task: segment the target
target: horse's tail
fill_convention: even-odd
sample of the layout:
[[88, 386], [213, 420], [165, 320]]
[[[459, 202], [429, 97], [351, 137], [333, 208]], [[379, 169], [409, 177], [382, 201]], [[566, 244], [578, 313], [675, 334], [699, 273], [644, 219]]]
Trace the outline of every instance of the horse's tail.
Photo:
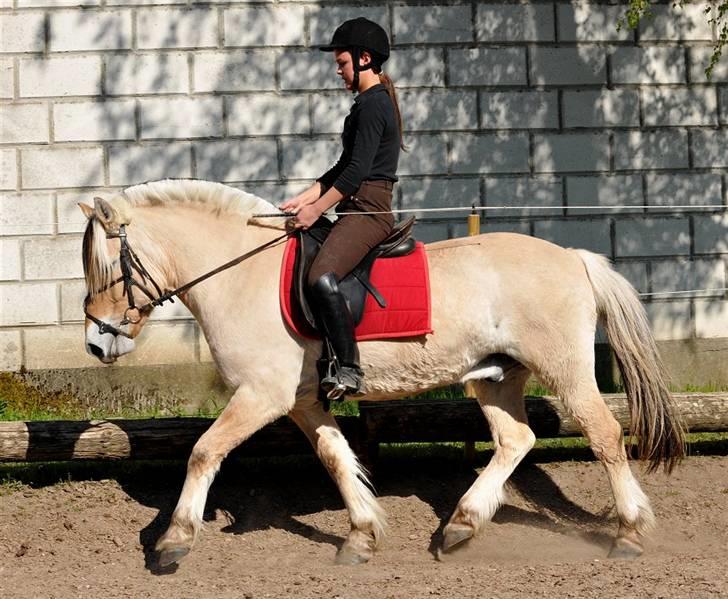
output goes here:
[[684, 430], [677, 413], [676, 406], [667, 385], [667, 374], [659, 356], [646, 313], [635, 290], [628, 281], [613, 269], [606, 258], [584, 250], [575, 250], [583, 262], [595, 296], [598, 314], [615, 355], [627, 396], [631, 414], [630, 436], [637, 437], [638, 458], [650, 461], [648, 471], [655, 471], [662, 464], [669, 473], [685, 455]]

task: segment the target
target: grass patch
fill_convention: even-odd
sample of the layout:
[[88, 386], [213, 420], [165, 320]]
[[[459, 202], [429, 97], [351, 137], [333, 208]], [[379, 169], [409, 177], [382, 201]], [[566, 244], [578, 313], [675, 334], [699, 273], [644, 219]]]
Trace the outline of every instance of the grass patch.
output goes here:
[[80, 411], [77, 399], [70, 394], [43, 392], [24, 382], [20, 376], [7, 372], [0, 372], [0, 420], [40, 420], [63, 419], [78, 417]]
[[93, 419], [116, 418], [138, 419], [168, 417], [213, 417], [218, 415], [220, 411], [212, 412], [201, 409], [194, 413], [167, 408], [163, 409], [140, 410], [121, 406], [113, 411], [103, 410], [84, 402], [79, 398], [69, 393], [43, 390], [27, 382], [21, 373], [0, 372], [0, 420], [7, 421], [89, 420]]
[[8, 475], [7, 474], [4, 478], [0, 479], [0, 497], [22, 490], [25, 483]]
[[[52, 392], [40, 389], [28, 383], [22, 375], [8, 372], [0, 372], [0, 420], [9, 421], [80, 420], [111, 418], [133, 418], [185, 417], [216, 417], [220, 411], [199, 410], [195, 413], [167, 408], [161, 409], [141, 410], [120, 408], [112, 411], [94, 408], [73, 395], [65, 392]], [[428, 391], [407, 399], [436, 400], [458, 399], [464, 396], [463, 385], [453, 385]], [[728, 384], [708, 383], [704, 385], [689, 385], [682, 387], [673, 387], [673, 392], [712, 393], [717, 392], [728, 392]], [[358, 401], [349, 401], [331, 403], [331, 412], [338, 416], [359, 416]], [[528, 383], [525, 391], [526, 395], [539, 397], [553, 394], [533, 378]], [[602, 389], [603, 393], [621, 391], [616, 387], [612, 389]]]
[[708, 383], [703, 385], [686, 385], [680, 388], [671, 387], [671, 391], [675, 392], [692, 393], [715, 393], [728, 392], [728, 384], [712, 383]]

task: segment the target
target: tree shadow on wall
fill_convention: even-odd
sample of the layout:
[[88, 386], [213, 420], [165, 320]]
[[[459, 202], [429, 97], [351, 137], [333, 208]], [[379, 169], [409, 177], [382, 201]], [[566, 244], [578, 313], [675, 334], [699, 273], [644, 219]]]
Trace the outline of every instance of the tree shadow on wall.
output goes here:
[[[658, 279], [648, 277], [655, 255], [688, 258], [696, 245], [695, 224], [706, 213], [689, 209], [676, 213], [669, 204], [715, 204], [715, 214], [725, 210], [719, 173], [689, 173], [688, 128], [717, 125], [716, 87], [696, 88], [684, 93], [666, 86], [688, 80], [684, 53], [635, 46], [635, 33], [613, 29], [622, 7], [585, 12], [582, 5], [559, 5], [558, 32], [546, 33], [535, 4], [485, 14], [474, 8], [481, 34], [453, 43], [427, 43], [427, 24], [420, 33], [397, 12], [407, 5], [375, 1], [366, 7], [367, 15], [383, 23], [395, 45], [389, 69], [400, 88], [409, 152], [402, 155], [396, 206], [406, 209], [471, 205], [490, 208], [483, 230], [528, 233], [566, 245], [578, 244], [643, 270], [648, 290], [657, 291]], [[357, 6], [293, 9], [291, 21], [281, 21], [280, 7], [203, 6], [171, 11], [160, 32], [152, 22], [152, 11], [138, 8], [135, 50], [128, 49], [130, 32], [116, 18], [98, 18], [98, 12], [79, 10], [67, 24], [85, 32], [96, 26], [89, 45], [104, 48], [101, 95], [90, 99], [89, 130], [95, 130], [105, 154], [104, 179], [112, 189], [165, 177], [194, 177], [225, 182], [278, 202], [290, 196], [331, 164], [338, 156], [340, 126], [353, 98], [339, 86], [331, 56], [311, 49], [326, 40], [337, 24], [362, 12]], [[466, 234], [463, 215], [455, 212], [420, 219], [416, 233], [427, 241]], [[638, 36], [647, 41], [663, 36], [673, 18], [659, 8], [656, 20], [644, 24]], [[59, 219], [81, 222], [72, 197], [59, 203]], [[51, 53], [56, 47], [55, 10], [43, 29]], [[720, 302], [706, 302], [700, 307], [708, 318], [719, 317]], [[100, 173], [90, 171], [81, 196], [92, 194]], [[695, 25], [688, 19], [677, 27], [675, 35], [687, 37]], [[58, 120], [75, 100], [55, 102], [54, 113]], [[692, 308], [671, 313], [687, 329]], [[580, 207], [634, 204], [623, 211]], [[664, 212], [640, 208], [643, 204], [667, 206]], [[463, 59], [462, 51], [476, 51], [478, 60]], [[76, 141], [70, 131], [57, 144]], [[573, 45], [581, 40], [597, 40], [591, 45]], [[501, 39], [502, 32], [513, 32], [515, 38]], [[553, 42], [531, 44], [550, 35]], [[225, 28], [217, 31], [220, 15]]]

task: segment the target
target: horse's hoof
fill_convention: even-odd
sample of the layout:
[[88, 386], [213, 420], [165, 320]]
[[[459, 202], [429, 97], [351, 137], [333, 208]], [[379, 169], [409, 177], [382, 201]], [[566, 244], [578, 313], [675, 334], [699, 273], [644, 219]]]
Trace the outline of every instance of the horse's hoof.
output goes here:
[[349, 547], [345, 545], [336, 553], [335, 564], [338, 565], [358, 565], [369, 561], [369, 557], [357, 552]]
[[642, 555], [643, 549], [641, 546], [631, 541], [624, 538], [616, 538], [607, 557], [614, 559], [634, 559]]
[[444, 530], [444, 536], [441, 549], [443, 553], [448, 553], [455, 549], [459, 549], [474, 536], [473, 527], [456, 524], [448, 524]]
[[170, 566], [177, 563], [189, 553], [190, 549], [189, 547], [170, 547], [158, 551], [158, 563], [163, 568]]

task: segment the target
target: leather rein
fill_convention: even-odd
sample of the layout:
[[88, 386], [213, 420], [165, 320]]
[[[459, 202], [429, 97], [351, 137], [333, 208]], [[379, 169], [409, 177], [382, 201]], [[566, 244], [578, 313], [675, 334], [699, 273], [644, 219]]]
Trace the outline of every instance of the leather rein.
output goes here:
[[[127, 299], [128, 305], [120, 322], [119, 327], [140, 322], [143, 316], [151, 312], [154, 307], [163, 305], [164, 302], [174, 303], [174, 298], [192, 287], [213, 276], [238, 264], [275, 245], [279, 242], [293, 235], [296, 231], [290, 231], [267, 242], [237, 257], [175, 289], [163, 291], [143, 265], [129, 244], [127, 237], [125, 225], [120, 225], [118, 233], [107, 233], [107, 239], [119, 238], [120, 242], [120, 264], [122, 275], [94, 293], [97, 294], [106, 291], [119, 283], [123, 283], [123, 292]], [[114, 337], [121, 336], [131, 339], [131, 335], [126, 332], [91, 315], [87, 309], [92, 297], [88, 293], [84, 301], [84, 311], [86, 318], [96, 324], [101, 334], [111, 333]], [[133, 292], [133, 287], [138, 287], [150, 300], [141, 306], [136, 305]], [[153, 286], [156, 296], [147, 286], [147, 281]], [[141, 283], [135, 276], [135, 272], [141, 279]]]

